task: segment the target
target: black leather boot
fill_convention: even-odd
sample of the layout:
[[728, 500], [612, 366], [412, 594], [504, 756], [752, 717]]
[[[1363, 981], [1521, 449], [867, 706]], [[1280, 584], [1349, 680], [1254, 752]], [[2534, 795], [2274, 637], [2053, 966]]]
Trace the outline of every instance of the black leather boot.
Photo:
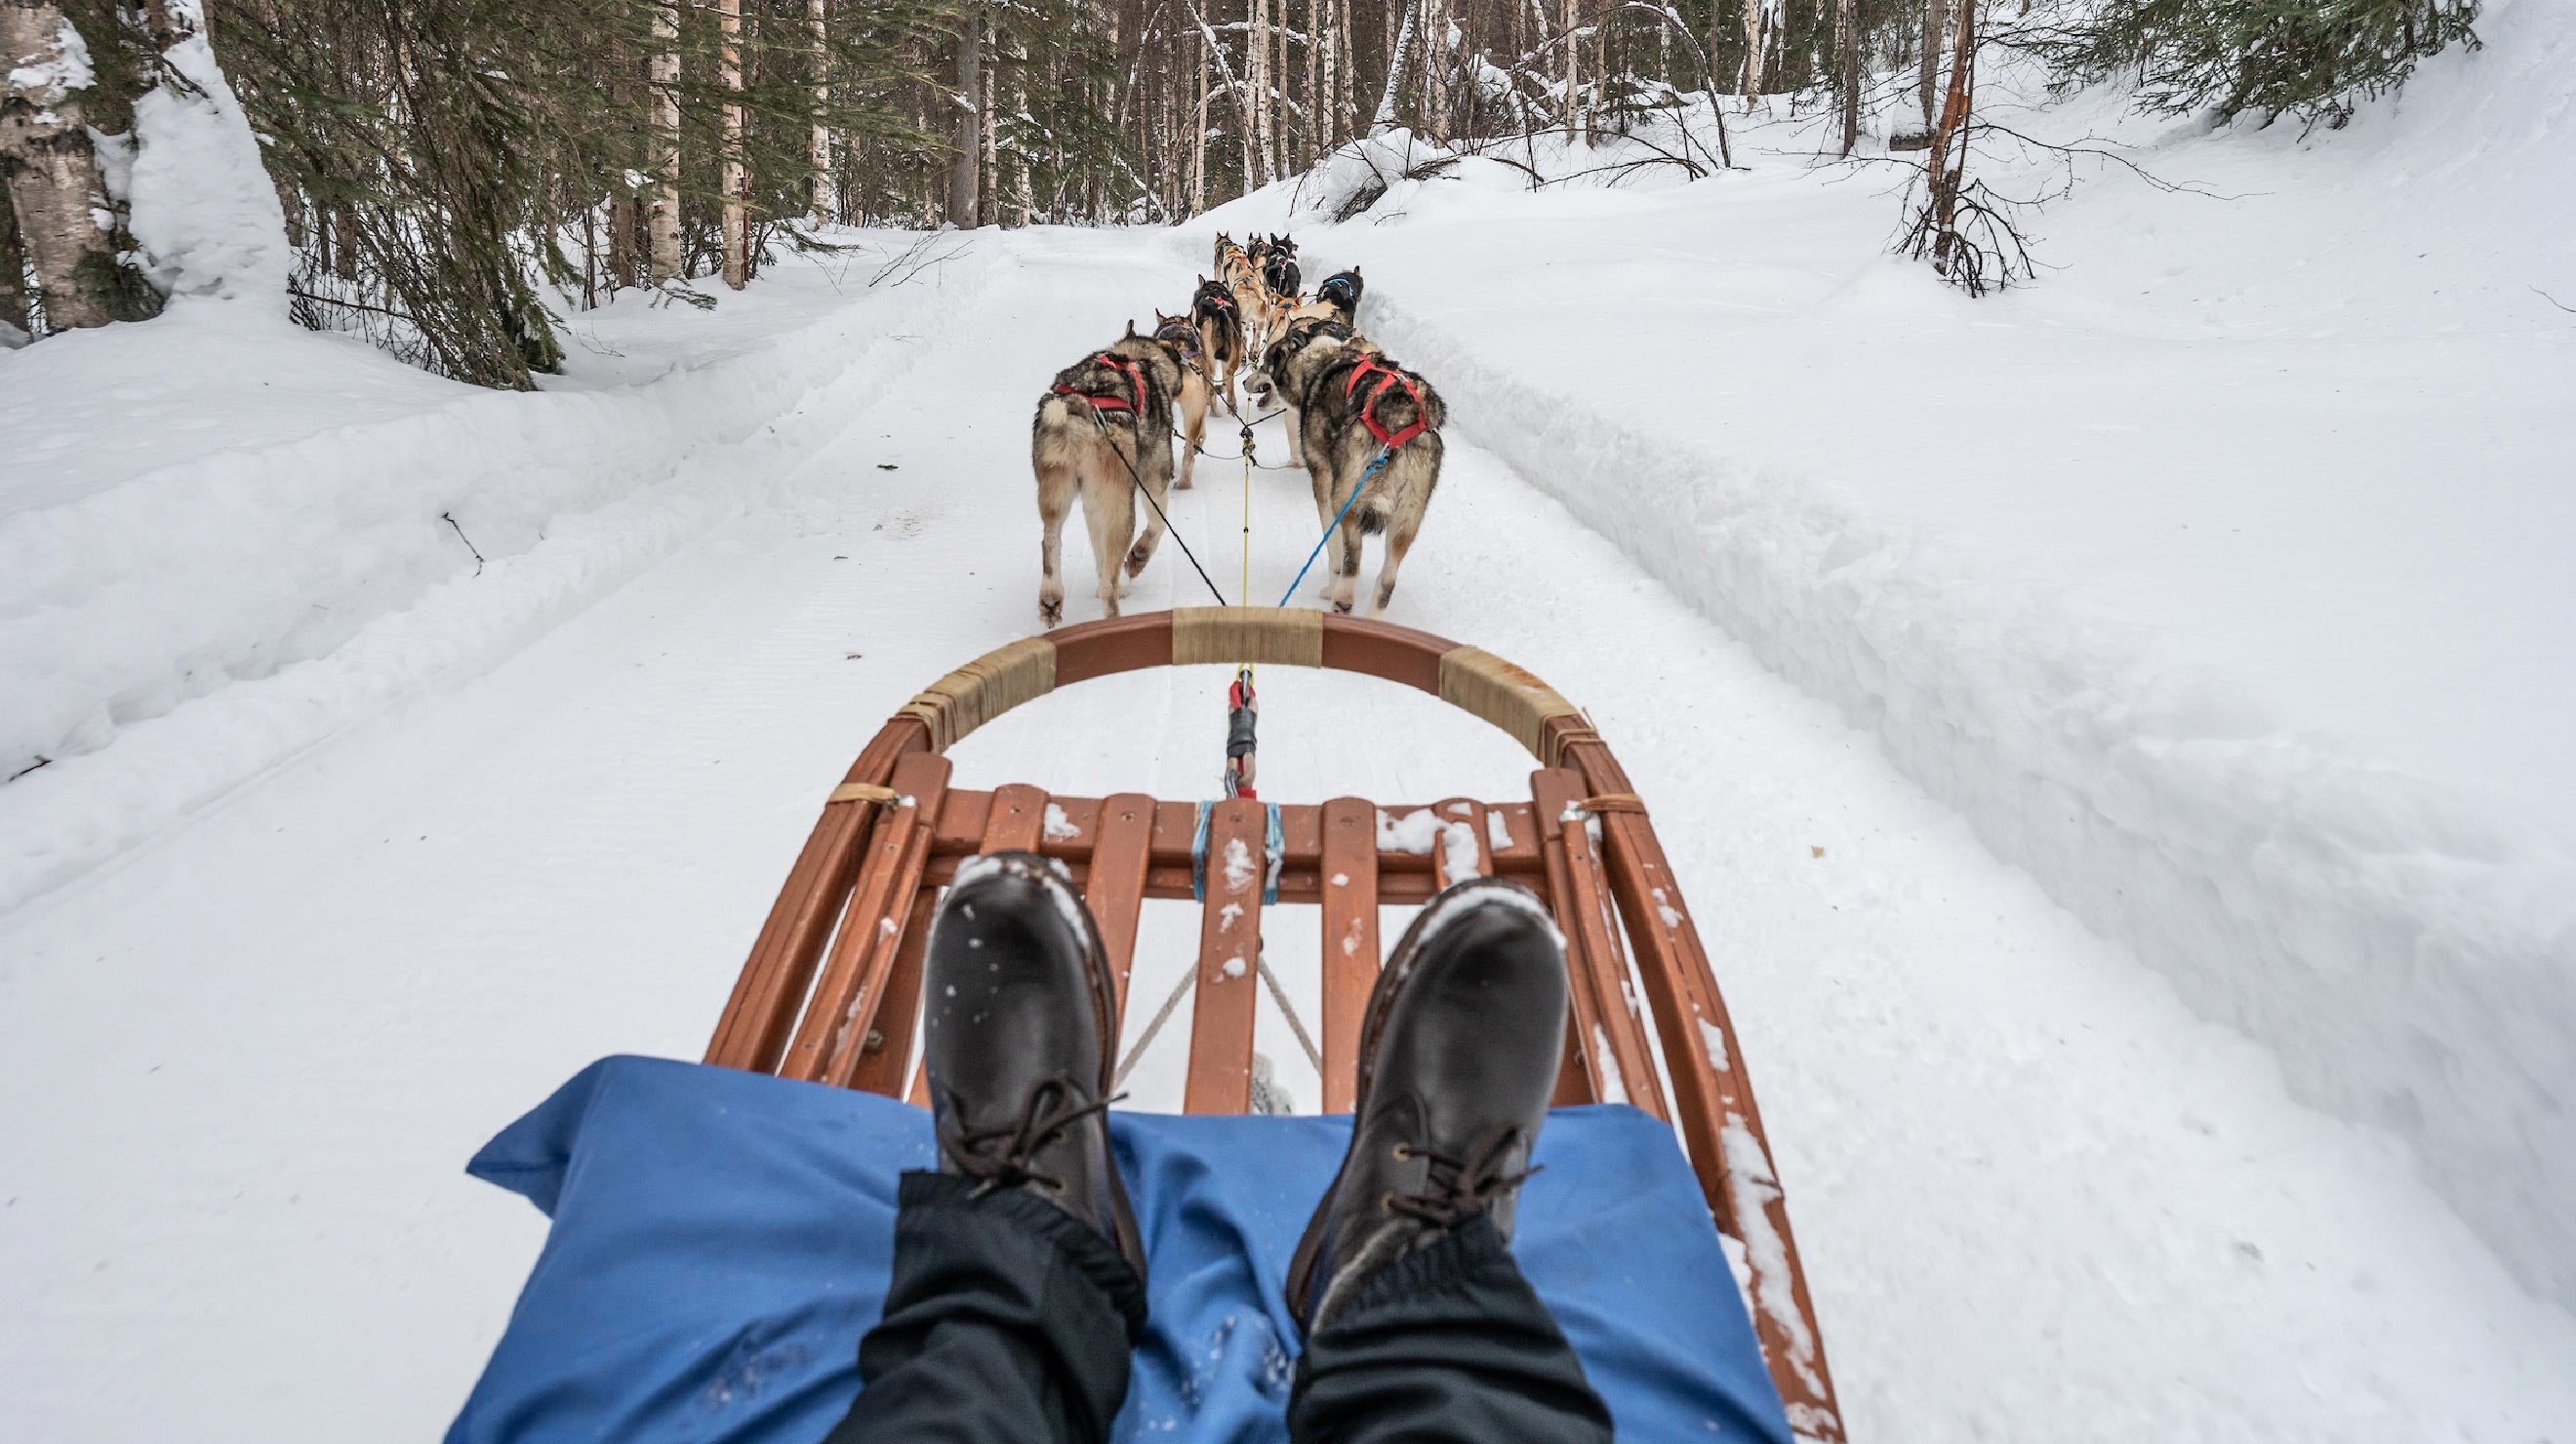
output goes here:
[[1299, 1243], [1288, 1273], [1288, 1303], [1309, 1333], [1327, 1321], [1356, 1284], [1470, 1219], [1485, 1216], [1508, 1242], [1519, 1186], [1549, 1105], [1562, 1057], [1568, 991], [1562, 945], [1544, 906], [1522, 888], [1496, 878], [1450, 887], [1421, 911], [1378, 978], [1363, 1022], [1352, 1147]]
[[1093, 919], [1057, 865], [1030, 853], [1001, 853], [968, 862], [935, 917], [925, 965], [924, 1059], [939, 1145], [941, 1172], [979, 1179], [978, 1195], [1004, 1188], [1021, 1188], [1059, 1207], [1110, 1240], [1143, 1281], [1146, 1257], [1112, 1153], [1106, 1117], [1114, 1069], [1115, 995]]

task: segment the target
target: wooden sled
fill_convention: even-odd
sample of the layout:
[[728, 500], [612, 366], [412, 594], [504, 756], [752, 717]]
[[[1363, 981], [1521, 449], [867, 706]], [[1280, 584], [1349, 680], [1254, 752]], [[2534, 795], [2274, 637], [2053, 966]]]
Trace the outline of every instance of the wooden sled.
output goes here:
[[[1184, 1101], [1187, 1112], [1246, 1112], [1250, 1099], [1258, 984], [1244, 966], [1268, 901], [1319, 903], [1322, 921], [1321, 1077], [1326, 1111], [1351, 1108], [1362, 1014], [1380, 963], [1379, 906], [1422, 903], [1448, 884], [1464, 843], [1413, 851], [1380, 842], [1380, 811], [1399, 819], [1424, 806], [1474, 840], [1477, 872], [1514, 879], [1547, 901], [1566, 937], [1572, 1016], [1556, 1103], [1625, 1102], [1677, 1126], [1718, 1229], [1744, 1246], [1753, 1319], [1772, 1376], [1802, 1440], [1843, 1438], [1819, 1332], [1756, 1104], [1705, 952], [1647, 812], [1611, 751], [1575, 707], [1530, 674], [1482, 650], [1402, 627], [1301, 609], [1194, 608], [1075, 624], [1000, 648], [941, 679], [890, 718], [831, 793], [741, 973], [705, 1057], [716, 1065], [924, 1100], [912, 1063], [928, 925], [939, 893], [965, 857], [1029, 849], [1064, 862], [1098, 920], [1123, 1008], [1143, 900], [1199, 900], [1203, 913]], [[1343, 797], [1319, 805], [1060, 797], [1018, 783], [981, 791], [952, 786], [948, 747], [999, 715], [1068, 683], [1156, 666], [1248, 662], [1352, 671], [1422, 689], [1509, 732], [1540, 761], [1525, 800], [1452, 799], [1395, 808]], [[1207, 863], [1245, 856], [1272, 859], [1267, 869]]]

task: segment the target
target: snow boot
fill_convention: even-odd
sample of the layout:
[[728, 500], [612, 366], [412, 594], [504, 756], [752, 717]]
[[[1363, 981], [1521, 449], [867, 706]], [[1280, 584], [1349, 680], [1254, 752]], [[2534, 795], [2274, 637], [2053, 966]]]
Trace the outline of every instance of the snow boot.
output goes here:
[[1115, 1163], [1106, 1120], [1114, 1071], [1116, 1000], [1093, 917], [1055, 864], [1030, 853], [1002, 853], [971, 860], [961, 869], [936, 915], [925, 965], [924, 1060], [943, 1172], [977, 1179], [977, 1193], [1019, 1188], [1060, 1208], [1111, 1242], [1143, 1282], [1146, 1255]]
[[1550, 1102], [1563, 1055], [1568, 985], [1561, 940], [1542, 903], [1516, 884], [1480, 878], [1447, 889], [1420, 912], [1377, 979], [1363, 1020], [1351, 1148], [1300, 1242], [1288, 1271], [1288, 1305], [1309, 1334], [1328, 1321], [1359, 1283], [1474, 1218], [1485, 1217], [1508, 1243], [1517, 1194]]

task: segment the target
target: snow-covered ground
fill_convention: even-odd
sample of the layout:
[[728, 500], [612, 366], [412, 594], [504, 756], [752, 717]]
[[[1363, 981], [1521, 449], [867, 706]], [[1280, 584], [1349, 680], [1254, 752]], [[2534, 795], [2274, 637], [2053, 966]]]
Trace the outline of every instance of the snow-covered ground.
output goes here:
[[[1310, 277], [1358, 261], [1371, 284], [1366, 329], [1439, 382], [1465, 428], [1642, 567], [1880, 741], [1898, 766], [2089, 925], [2169, 974], [2191, 1008], [2267, 1044], [2303, 1100], [2407, 1138], [2433, 1181], [2539, 1292], [2576, 1301], [2576, 748], [2576, 315], [2576, 6], [2508, 0], [2481, 16], [2486, 49], [2433, 60], [2401, 96], [2333, 134], [2122, 119], [2118, 94], [1999, 115], [2046, 140], [2107, 136], [2178, 194], [2092, 160], [2075, 195], [2030, 219], [2048, 273], [2026, 291], [1970, 302], [1884, 250], [1900, 209], [1886, 168], [1814, 168], [1821, 122], [1738, 125], [1739, 175], [1527, 194], [1525, 172], [1488, 158], [1395, 190], [1347, 225], [1314, 225], [1335, 186], [1275, 187], [1192, 228], [1299, 232]], [[2007, 191], [2042, 189], [2053, 165], [1982, 162]], [[1593, 163], [1540, 147], [1511, 157], [1558, 175]]]
[[[2576, 301], [2545, 230], [2565, 213], [2566, 24], [2527, 0], [2494, 5], [2485, 56], [2438, 62], [2406, 100], [2443, 124], [2492, 121], [2463, 161], [2381, 111], [2302, 153], [2279, 136], [2174, 137], [2168, 165], [2253, 200], [2224, 205], [2106, 183], [2050, 215], [2055, 276], [2028, 296], [1969, 306], [1876, 254], [1893, 201], [1785, 158], [1680, 191], [1511, 195], [1474, 167], [1308, 240], [1308, 261], [1365, 260], [1370, 324], [1452, 399], [1452, 462], [1391, 615], [1513, 656], [1590, 709], [1663, 819], [1760, 1087], [1854, 1440], [2535, 1440], [2576, 1421], [2576, 1319], [2543, 1298], [2564, 1242], [2569, 956], [2556, 755], [2539, 744], [2566, 708], [2565, 499], [2547, 485], [2570, 452], [2568, 329], [2509, 309], [2514, 274]], [[539, 397], [476, 394], [216, 301], [0, 358], [0, 754], [54, 760], [0, 789], [0, 1333], [11, 1438], [428, 1438], [460, 1401], [541, 1238], [541, 1219], [458, 1171], [475, 1144], [583, 1063], [612, 1050], [695, 1056], [826, 787], [887, 713], [930, 678], [1034, 625], [1026, 408], [1055, 369], [1185, 293], [1208, 232], [1286, 204], [1260, 197], [1184, 233], [985, 233], [905, 285], [866, 286], [881, 261], [792, 262], [710, 314], [626, 304], [577, 322], [572, 375]], [[1401, 688], [1266, 668], [1261, 780], [1275, 797], [1510, 795], [1530, 764], [1508, 741]], [[957, 750], [962, 778], [1203, 796], [1222, 752], [1221, 676], [1186, 670], [1085, 684], [1001, 720]], [[1315, 526], [1303, 476], [1267, 469], [1251, 478], [1254, 596], [1285, 588]], [[1222, 581], [1236, 574], [1242, 468], [1209, 460], [1173, 518]], [[1274, 961], [1312, 1007], [1311, 911], [1279, 910]], [[1923, 443], [1969, 397], [1995, 408], [1972, 457]], [[1205, 600], [1168, 544], [1130, 605]], [[1303, 1108], [1316, 1088], [1265, 1000], [1262, 1046]], [[1172, 1103], [1178, 1029], [1138, 1075], [1146, 1103]], [[1150, 931], [1136, 996], [1158, 999], [1181, 960]], [[2465, 249], [2412, 282], [2399, 253], [2439, 240]]]

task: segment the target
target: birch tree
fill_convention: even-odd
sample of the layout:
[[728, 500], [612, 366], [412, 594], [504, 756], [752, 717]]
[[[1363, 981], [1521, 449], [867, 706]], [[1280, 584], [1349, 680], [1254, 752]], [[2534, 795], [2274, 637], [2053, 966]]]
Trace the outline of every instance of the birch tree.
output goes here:
[[1918, 64], [1918, 91], [1924, 129], [1928, 134], [1936, 123], [1936, 106], [1941, 74], [1941, 56], [1948, 27], [1946, 0], [1924, 0]]
[[832, 131], [825, 118], [830, 106], [829, 62], [827, 49], [826, 0], [807, 0], [807, 25], [813, 51], [815, 117], [810, 134], [811, 186], [811, 213], [814, 221], [827, 223], [836, 218], [832, 194]]
[[726, 286], [740, 291], [749, 281], [748, 169], [744, 156], [745, 111], [740, 99], [743, 82], [741, 54], [741, 0], [718, 0], [719, 42], [719, 82], [724, 92], [721, 189], [722, 274]]
[[1838, 0], [1835, 31], [1837, 87], [1839, 91], [1842, 126], [1841, 155], [1848, 157], [1857, 146], [1862, 81], [1861, 48], [1858, 20], [1858, 0]]
[[680, 226], [681, 141], [678, 90], [681, 75], [678, 0], [661, 0], [652, 10], [650, 74], [652, 129], [656, 162], [646, 220], [649, 239], [648, 279], [656, 284], [679, 279], [682, 273]]
[[81, 96], [94, 79], [86, 42], [51, 0], [0, 0], [0, 117], [0, 182], [5, 182], [49, 330], [96, 327], [116, 319], [117, 263], [112, 239], [113, 217], [85, 120]]
[[947, 212], [949, 221], [961, 229], [973, 229], [978, 221], [978, 181], [981, 168], [983, 98], [981, 56], [984, 21], [980, 14], [967, 18], [956, 42], [954, 75], [957, 111], [953, 127], [953, 155], [950, 163]]

